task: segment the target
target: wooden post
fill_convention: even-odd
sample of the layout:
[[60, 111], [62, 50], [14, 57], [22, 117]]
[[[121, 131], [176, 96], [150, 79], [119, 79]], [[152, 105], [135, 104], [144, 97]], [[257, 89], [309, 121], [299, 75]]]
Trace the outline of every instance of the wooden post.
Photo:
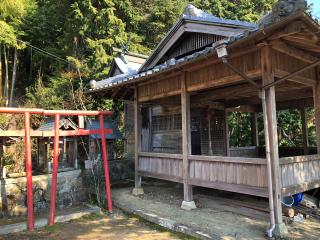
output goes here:
[[149, 118], [149, 136], [148, 145], [148, 149], [151, 153], [153, 151], [152, 136], [152, 131], [153, 133], [152, 126], [152, 107], [150, 107], [148, 108]]
[[208, 124], [208, 155], [211, 156], [213, 155], [212, 144], [211, 128], [211, 116], [212, 118], [210, 110], [208, 110], [208, 116], [207, 114]]
[[320, 153], [320, 86], [319, 79], [320, 81], [318, 69], [317, 71], [317, 76], [318, 80], [315, 87], [313, 88], [314, 98], [315, 117], [316, 134], [317, 144], [317, 151], [319, 155]]
[[[285, 227], [283, 223], [282, 216], [281, 193], [281, 184], [279, 167], [280, 168], [279, 162], [278, 143], [277, 123], [276, 112], [276, 108], [275, 87], [273, 86], [266, 89], [265, 92], [265, 101], [266, 107], [264, 117], [268, 127], [269, 128], [264, 130], [268, 132], [269, 138], [265, 141], [269, 141], [270, 149], [271, 168], [272, 174], [272, 183], [274, 211], [275, 225], [276, 223], [275, 235], [279, 235], [281, 236], [286, 232]], [[262, 80], [263, 86], [273, 83], [275, 80], [273, 67], [272, 62], [272, 50], [270, 45], [264, 45], [261, 49], [261, 58]]]
[[258, 124], [258, 113], [254, 112], [253, 112], [251, 116], [252, 117], [251, 119], [252, 135], [252, 145], [258, 147], [259, 145]]
[[229, 130], [229, 126], [228, 121], [229, 113], [227, 109], [225, 109], [225, 133], [226, 149], [226, 156], [230, 156], [230, 145]]
[[306, 112], [304, 107], [303, 106], [300, 110], [301, 119], [302, 123], [302, 127], [303, 141], [304, 155], [308, 155], [309, 153], [309, 145], [308, 132], [307, 119]]
[[138, 99], [138, 87], [135, 87], [134, 96], [134, 126], [135, 146], [135, 187], [133, 190], [133, 195], [141, 195], [144, 193], [142, 188], [141, 187], [141, 175], [140, 177], [138, 173], [139, 167], [139, 155], [141, 143], [140, 145], [141, 136], [140, 117], [141, 116], [140, 111]]
[[78, 138], [76, 137], [75, 136], [73, 140], [74, 142], [74, 160], [73, 167], [76, 169], [78, 169]]
[[192, 187], [189, 183], [189, 164], [188, 155], [191, 154], [191, 132], [190, 134], [191, 129], [190, 124], [190, 96], [187, 92], [186, 79], [186, 73], [184, 72], [182, 76], [181, 83], [181, 102], [182, 124], [182, 144], [183, 166], [183, 174], [184, 196], [184, 200], [181, 207], [186, 210], [190, 210], [196, 208], [195, 204], [193, 201]]

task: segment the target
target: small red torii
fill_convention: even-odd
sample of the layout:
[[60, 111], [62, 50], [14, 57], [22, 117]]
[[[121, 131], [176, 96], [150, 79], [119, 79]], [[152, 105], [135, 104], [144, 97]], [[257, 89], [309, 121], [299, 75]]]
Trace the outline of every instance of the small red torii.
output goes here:
[[[84, 136], [94, 134], [100, 134], [101, 136], [104, 171], [105, 175], [107, 201], [108, 205], [108, 211], [112, 213], [112, 205], [110, 183], [108, 162], [107, 143], [106, 145], [105, 135], [112, 134], [112, 129], [104, 129], [104, 116], [112, 116], [112, 111], [92, 111], [70, 110], [49, 110], [26, 108], [8, 108], [2, 107], [0, 110], [0, 114], [24, 114], [24, 122], [26, 157], [26, 167], [27, 187], [28, 227], [29, 231], [34, 230], [33, 192], [32, 181], [32, 168], [31, 147], [30, 124], [30, 118], [32, 114], [46, 116], [54, 116], [54, 145], [53, 158], [52, 179], [52, 183], [50, 201], [50, 206], [49, 225], [53, 225], [55, 216], [56, 195], [56, 191], [58, 168], [59, 146], [59, 136]], [[92, 130], [87, 130], [83, 129], [73, 130], [59, 131], [59, 124], [60, 116], [99, 116], [100, 124], [100, 129]]]

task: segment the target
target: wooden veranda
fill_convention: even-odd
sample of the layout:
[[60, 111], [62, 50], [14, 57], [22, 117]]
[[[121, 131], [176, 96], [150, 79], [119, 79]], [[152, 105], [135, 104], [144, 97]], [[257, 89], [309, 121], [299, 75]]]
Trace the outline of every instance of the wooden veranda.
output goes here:
[[[145, 176], [182, 183], [184, 187], [184, 201], [188, 203], [193, 201], [192, 186], [200, 186], [259, 196], [268, 197], [271, 202], [270, 210], [274, 209], [275, 223], [282, 224], [281, 197], [320, 187], [320, 155], [307, 155], [312, 151], [309, 147], [305, 116], [305, 108], [314, 106], [318, 154], [320, 154], [320, 81], [319, 77], [320, 51], [320, 26], [308, 15], [303, 12], [298, 12], [262, 29], [244, 30], [242, 34], [216, 41], [212, 45], [190, 55], [177, 58], [173, 61], [169, 60], [155, 69], [148, 62], [143, 66], [142, 71], [121, 81], [96, 86], [95, 82], [90, 92], [99, 92], [106, 95], [131, 100], [134, 104], [135, 164], [135, 188], [141, 188], [141, 177]], [[284, 157], [279, 153], [276, 110], [298, 108], [302, 115], [304, 144], [301, 149], [302, 155], [288, 154]], [[252, 126], [253, 146], [235, 149], [229, 147], [227, 116], [231, 111], [243, 111], [252, 113]], [[256, 123], [259, 111], [264, 113], [265, 145], [260, 147], [257, 138]]]

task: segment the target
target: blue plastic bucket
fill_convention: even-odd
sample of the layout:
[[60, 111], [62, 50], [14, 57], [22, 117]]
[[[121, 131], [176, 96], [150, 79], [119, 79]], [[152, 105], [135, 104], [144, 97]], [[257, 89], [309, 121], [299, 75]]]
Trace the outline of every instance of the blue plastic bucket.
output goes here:
[[304, 198], [304, 194], [303, 193], [299, 193], [294, 195], [293, 194], [294, 204], [292, 205], [296, 206], [300, 206], [299, 205], [303, 200]]

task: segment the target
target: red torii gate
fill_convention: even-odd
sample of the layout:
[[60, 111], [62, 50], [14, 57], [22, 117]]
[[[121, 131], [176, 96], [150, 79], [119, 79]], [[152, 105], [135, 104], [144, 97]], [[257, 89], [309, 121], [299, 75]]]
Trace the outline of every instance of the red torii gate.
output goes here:
[[[56, 194], [56, 189], [58, 169], [59, 145], [59, 136], [82, 136], [94, 134], [100, 134], [101, 136], [104, 171], [105, 173], [106, 191], [108, 206], [108, 211], [112, 213], [112, 205], [108, 163], [107, 144], [106, 145], [105, 135], [112, 134], [112, 129], [104, 129], [104, 116], [112, 116], [112, 111], [100, 111], [58, 110], [49, 110], [25, 108], [0, 108], [0, 114], [24, 114], [24, 123], [26, 155], [26, 169], [27, 185], [28, 227], [29, 231], [34, 230], [33, 192], [32, 181], [32, 170], [31, 147], [30, 124], [30, 118], [32, 114], [47, 116], [54, 116], [54, 148], [53, 157], [52, 180], [50, 206], [49, 225], [53, 225], [55, 216]], [[92, 130], [79, 129], [75, 130], [59, 131], [59, 126], [60, 116], [99, 116], [100, 124], [100, 129]]]

